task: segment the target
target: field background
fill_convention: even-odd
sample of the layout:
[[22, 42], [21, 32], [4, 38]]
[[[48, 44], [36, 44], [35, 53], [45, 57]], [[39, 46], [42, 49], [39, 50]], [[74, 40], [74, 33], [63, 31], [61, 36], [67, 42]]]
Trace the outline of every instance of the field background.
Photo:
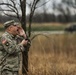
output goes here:
[[[71, 24], [72, 23], [67, 24], [59, 23], [33, 23], [32, 25], [32, 29], [31, 27], [32, 31], [63, 31], [67, 26]], [[4, 31], [3, 24], [0, 24], [0, 31]], [[27, 30], [28, 28], [28, 23], [27, 25]]]
[[[29, 52], [29, 70], [28, 75], [76, 75], [76, 33], [66, 33], [62, 34], [55, 34], [47, 35], [47, 37], [46, 37], [42, 35], [37, 36], [33, 41], [32, 39], [32, 44], [30, 49]], [[44, 24], [33, 24], [33, 27], [34, 29], [35, 27], [36, 31], [38, 30], [36, 28], [40, 27], [39, 28], [38, 31], [42, 31], [43, 30], [43, 31], [48, 30], [48, 27], [51, 32], [52, 28], [54, 30], [53, 28], [55, 28], [55, 30], [64, 30], [65, 28], [68, 24], [67, 25], [65, 24], [59, 24], [55, 23], [57, 24], [54, 23], [50, 24], [51, 23], [47, 24], [46, 23]], [[0, 28], [2, 29], [1, 31], [1, 35], [4, 31], [2, 30], [4, 30], [2, 24]], [[40, 30], [39, 30], [41, 26], [42, 29]]]
[[41, 35], [36, 38], [32, 41], [32, 45], [29, 52], [29, 75], [76, 75], [76, 39], [75, 41], [76, 37], [76, 34], [64, 34], [60, 35], [56, 34], [58, 35], [48, 35], [49, 37], [49, 39], [45, 38], [47, 37], [41, 36]]

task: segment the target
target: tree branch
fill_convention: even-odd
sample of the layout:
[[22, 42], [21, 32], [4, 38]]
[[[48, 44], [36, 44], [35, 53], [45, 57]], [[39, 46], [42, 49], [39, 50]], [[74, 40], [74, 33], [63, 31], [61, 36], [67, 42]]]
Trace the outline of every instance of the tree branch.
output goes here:
[[[8, 3], [0, 3], [0, 5], [6, 5], [10, 10], [11, 8], [11, 12], [14, 12], [17, 16], [17, 17], [20, 21], [19, 12], [18, 14], [18, 9], [17, 9], [13, 0], [9, 0], [13, 3], [13, 5]], [[5, 10], [5, 9], [4, 8], [4, 10]]]
[[17, 17], [19, 20], [20, 22], [20, 18], [18, 10], [14, 1], [12, 0], [10, 0], [13, 4], [14, 9], [13, 10], [17, 16]]
[[8, 13], [3, 12], [6, 16], [18, 18], [16, 16], [7, 14]]
[[0, 9], [0, 11], [7, 11], [14, 12], [12, 10], [8, 10]]
[[47, 1], [38, 7], [36, 7], [36, 9], [41, 7], [45, 5], [46, 4], [52, 0], [49, 0]]
[[0, 3], [0, 5], [3, 5], [10, 6], [14, 8], [15, 7], [8, 3]]
[[31, 34], [31, 27], [32, 19], [34, 12], [36, 8], [37, 3], [41, 0], [34, 0], [31, 6], [30, 11], [29, 21], [28, 34], [30, 38]]

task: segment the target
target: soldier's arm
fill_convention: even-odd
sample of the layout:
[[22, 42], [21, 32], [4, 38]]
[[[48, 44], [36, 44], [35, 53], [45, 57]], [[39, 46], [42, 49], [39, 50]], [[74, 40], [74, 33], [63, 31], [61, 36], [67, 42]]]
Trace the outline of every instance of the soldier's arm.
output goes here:
[[[13, 41], [7, 38], [3, 38], [3, 39], [1, 39], [2, 44], [6, 52], [10, 54], [11, 54], [16, 52], [21, 52], [21, 51], [24, 51], [24, 46], [21, 43], [17, 44]], [[4, 39], [4, 40], [3, 40]]]

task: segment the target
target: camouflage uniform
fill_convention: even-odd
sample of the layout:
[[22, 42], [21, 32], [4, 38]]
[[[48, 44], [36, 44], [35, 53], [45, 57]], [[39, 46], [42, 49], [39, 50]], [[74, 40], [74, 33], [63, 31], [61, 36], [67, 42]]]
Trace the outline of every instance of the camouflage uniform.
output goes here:
[[[2, 35], [1, 40], [2, 45], [0, 45], [0, 69], [1, 75], [19, 75], [16, 73], [18, 73], [20, 66], [21, 56], [21, 52], [25, 50], [24, 49], [23, 45], [20, 44], [20, 42], [21, 42], [23, 38], [18, 36], [12, 36], [14, 35], [7, 33], [9, 32], [6, 32]], [[3, 61], [3, 62], [2, 63], [2, 61]]]

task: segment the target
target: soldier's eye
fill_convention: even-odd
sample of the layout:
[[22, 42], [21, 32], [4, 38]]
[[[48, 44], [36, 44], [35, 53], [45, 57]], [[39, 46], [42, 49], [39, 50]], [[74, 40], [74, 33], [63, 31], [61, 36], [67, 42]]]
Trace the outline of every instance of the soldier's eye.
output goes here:
[[15, 24], [14, 26], [16, 26]]

